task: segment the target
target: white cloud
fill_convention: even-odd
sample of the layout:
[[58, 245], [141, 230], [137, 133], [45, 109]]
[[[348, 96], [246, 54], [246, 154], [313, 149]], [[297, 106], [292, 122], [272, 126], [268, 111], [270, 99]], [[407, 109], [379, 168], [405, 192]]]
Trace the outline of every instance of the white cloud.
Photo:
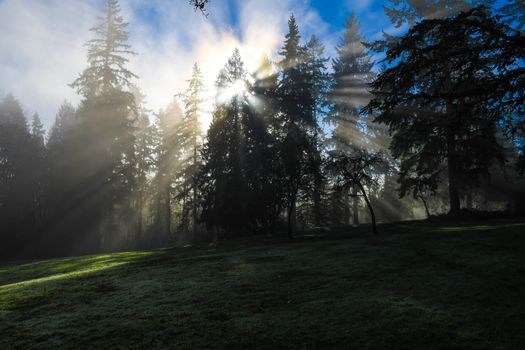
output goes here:
[[[227, 2], [217, 1], [210, 2], [210, 16], [206, 18], [191, 8], [185, 0], [121, 0], [123, 15], [130, 24], [130, 43], [138, 55], [131, 58], [130, 69], [140, 77], [138, 84], [147, 96], [148, 107], [155, 111], [166, 106], [175, 94], [184, 91], [194, 62], [199, 64], [204, 74], [211, 100], [215, 78], [235, 47], [239, 48], [248, 69], [254, 70], [261, 56], [266, 53], [275, 59], [287, 30], [287, 19], [291, 13], [295, 13], [304, 41], [314, 32], [326, 43], [329, 53], [337, 38], [329, 33], [328, 26], [310, 6], [307, 1], [280, 0], [237, 0], [235, 9], [227, 9]], [[47, 127], [51, 125], [58, 107], [65, 98], [77, 103], [80, 97], [68, 86], [86, 66], [84, 43], [90, 38], [89, 28], [93, 26], [102, 1], [98, 0], [5, 0], [0, 2], [0, 93], [13, 92], [30, 113], [38, 111]], [[239, 13], [237, 27], [231, 28], [230, 10]]]
[[26, 0], [7, 0], [0, 3], [0, 90], [4, 93], [12, 92], [20, 99], [29, 113], [38, 111], [48, 127], [60, 103], [66, 98], [75, 99], [75, 96], [67, 85], [73, 81], [84, 65], [85, 57], [84, 50], [82, 46], [89, 36], [88, 30], [92, 24], [95, 9], [90, 2], [79, 2], [56, 0], [45, 1], [47, 2]]

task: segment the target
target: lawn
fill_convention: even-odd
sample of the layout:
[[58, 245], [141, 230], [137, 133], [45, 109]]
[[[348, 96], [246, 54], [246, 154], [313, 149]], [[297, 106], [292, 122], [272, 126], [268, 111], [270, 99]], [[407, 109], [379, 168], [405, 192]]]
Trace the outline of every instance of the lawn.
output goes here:
[[525, 349], [525, 221], [502, 221], [459, 225], [430, 224], [421, 222], [380, 225], [381, 236], [370, 237], [368, 227], [310, 231], [291, 242], [282, 237], [253, 237], [249, 239], [225, 241], [215, 247], [180, 248], [142, 252], [131, 252], [16, 263], [0, 264], [0, 349], [82, 349], [175, 348], [179, 349], [212, 348], [222, 349], [251, 348], [275, 349], [282, 348], [393, 349]]

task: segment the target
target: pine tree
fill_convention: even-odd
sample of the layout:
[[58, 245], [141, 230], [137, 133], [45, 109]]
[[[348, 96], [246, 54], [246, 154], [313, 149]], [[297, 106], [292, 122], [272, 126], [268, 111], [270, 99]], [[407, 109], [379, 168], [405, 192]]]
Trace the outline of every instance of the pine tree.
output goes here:
[[75, 137], [78, 120], [76, 116], [76, 109], [66, 100], [60, 107], [50, 131], [47, 146], [48, 150], [47, 155], [48, 172], [47, 179], [47, 203], [45, 233], [46, 238], [42, 248], [49, 254], [63, 254], [70, 253], [74, 248], [77, 238], [73, 234], [76, 230], [78, 215], [75, 208], [83, 208], [77, 200], [78, 186], [77, 172], [78, 158], [82, 156], [75, 153], [74, 148], [77, 144]]
[[156, 161], [156, 131], [154, 125], [150, 124], [149, 112], [144, 105], [145, 97], [138, 88], [134, 88], [133, 92], [138, 113], [135, 123], [135, 149], [133, 161], [134, 171], [135, 175], [132, 201], [133, 199], [134, 215], [137, 217], [136, 226], [130, 226], [135, 233], [133, 238], [135, 247], [142, 247], [144, 240], [143, 234], [144, 232], [144, 219], [147, 214], [146, 211], [151, 188], [149, 178], [155, 169]]
[[31, 132], [33, 147], [35, 151], [35, 157], [32, 166], [35, 178], [34, 189], [35, 194], [34, 199], [34, 219], [36, 227], [35, 228], [39, 231], [42, 227], [45, 218], [46, 202], [47, 173], [48, 173], [47, 164], [47, 151], [45, 143], [45, 132], [44, 127], [37, 113], [35, 113], [32, 118], [31, 128]]
[[278, 91], [281, 110], [280, 121], [282, 130], [280, 144], [281, 157], [286, 177], [285, 195], [287, 208], [288, 234], [292, 238], [296, 221], [297, 203], [300, 191], [307, 191], [316, 168], [312, 161], [317, 150], [316, 146], [317, 118], [316, 89], [311, 80], [312, 72], [308, 70], [308, 50], [300, 44], [300, 36], [296, 20], [292, 14], [288, 22], [288, 30], [283, 47], [279, 54], [284, 57], [279, 63], [281, 74]]
[[32, 118], [31, 129], [31, 134], [33, 138], [38, 145], [43, 147], [45, 143], [45, 132], [44, 127], [39, 117], [38, 113], [35, 113]]
[[174, 198], [174, 188], [182, 156], [182, 149], [179, 143], [179, 136], [180, 126], [183, 120], [184, 114], [177, 98], [174, 98], [167, 108], [159, 113], [157, 118], [158, 136], [156, 155], [157, 162], [156, 167], [155, 183], [157, 203], [156, 218], [157, 245], [166, 242], [171, 239], [172, 233]]
[[309, 154], [309, 164], [310, 180], [309, 191], [307, 191], [312, 193], [308, 196], [313, 205], [311, 213], [307, 213], [307, 216], [313, 216], [313, 223], [316, 227], [320, 227], [324, 221], [324, 211], [321, 204], [323, 198], [325, 194], [325, 179], [322, 172], [322, 147], [324, 143], [322, 130], [319, 126], [319, 121], [322, 120], [327, 104], [327, 91], [330, 77], [326, 71], [326, 67], [329, 59], [324, 57], [324, 47], [315, 35], [312, 35], [306, 46], [306, 57], [304, 67], [307, 78], [307, 85], [314, 107], [312, 111], [314, 115], [315, 122], [309, 132], [311, 147]]
[[279, 116], [278, 93], [278, 73], [273, 62], [267, 57], [263, 57], [259, 67], [253, 75], [254, 84], [251, 89], [250, 100], [250, 124], [252, 146], [248, 156], [247, 165], [249, 184], [251, 195], [247, 205], [251, 210], [251, 216], [260, 223], [260, 231], [271, 234], [275, 233], [278, 220], [284, 206], [284, 172], [280, 149], [280, 144], [282, 129]]
[[474, 6], [482, 5], [489, 6], [495, 2], [494, 0], [390, 0], [390, 6], [384, 6], [386, 13], [390, 18], [392, 22], [396, 27], [401, 27], [405, 22], [412, 26], [419, 20], [428, 19], [438, 19], [456, 15], [469, 10]]
[[35, 199], [39, 195], [38, 178], [35, 167], [38, 162], [39, 151], [33, 139], [22, 107], [18, 101], [13, 95], [9, 94], [0, 101], [0, 233], [0, 255], [4, 257], [13, 257], [17, 254], [28, 254], [32, 242], [35, 238], [36, 224]]
[[525, 3], [521, 0], [507, 0], [502, 7], [498, 9], [498, 13], [501, 13], [504, 17], [506, 23], [510, 26], [514, 27], [521, 32], [525, 32]]
[[247, 184], [246, 173], [247, 148], [246, 130], [247, 120], [249, 116], [249, 103], [247, 97], [247, 89], [246, 72], [238, 50], [236, 49], [219, 75], [216, 82], [217, 92], [217, 100], [211, 124], [207, 134], [207, 141], [203, 150], [203, 167], [199, 177], [204, 191], [202, 216], [208, 227], [222, 229], [230, 229], [232, 234], [239, 235], [248, 225], [248, 219], [246, 215]]
[[[367, 90], [368, 83], [372, 80], [372, 68], [373, 64], [362, 43], [365, 39], [361, 33], [360, 24], [355, 14], [351, 13], [344, 24], [346, 28], [340, 43], [336, 48], [338, 56], [332, 63], [333, 72], [332, 77], [333, 84], [330, 93], [330, 106], [327, 121], [334, 126], [330, 143], [335, 148], [335, 152], [341, 152], [369, 148], [369, 130], [366, 118], [362, 117], [361, 110], [368, 102], [371, 97]], [[353, 186], [351, 195], [352, 199], [353, 224], [357, 225], [359, 221], [358, 211], [359, 205], [358, 188]], [[342, 189], [346, 198], [342, 199], [345, 208], [343, 217], [348, 225], [349, 218], [348, 195], [349, 189]]]
[[188, 82], [188, 87], [183, 96], [184, 108], [184, 117], [179, 127], [179, 145], [183, 150], [180, 168], [178, 176], [182, 179], [179, 192], [179, 196], [183, 201], [182, 225], [186, 230], [190, 226], [188, 213], [191, 212], [191, 229], [195, 238], [197, 226], [199, 196], [196, 179], [197, 174], [202, 164], [201, 156], [202, 140], [202, 130], [200, 121], [203, 111], [202, 103], [203, 105], [204, 84], [202, 74], [196, 63], [193, 68], [192, 77]]
[[491, 18], [485, 8], [480, 7], [454, 17], [438, 20], [426, 20], [416, 25], [395, 45], [388, 50], [386, 59], [392, 66], [381, 73], [372, 84], [374, 98], [365, 109], [370, 113], [378, 113], [377, 121], [385, 123], [393, 134], [391, 148], [393, 155], [401, 161], [400, 168], [401, 195], [422, 189], [434, 191], [443, 179], [448, 179], [449, 191], [450, 215], [457, 216], [460, 210], [460, 195], [467, 184], [475, 184], [495, 161], [501, 162], [504, 158], [501, 147], [497, 142], [496, 133], [498, 123], [511, 126], [510, 132], [516, 132], [513, 116], [523, 111], [523, 82], [519, 77], [522, 69], [513, 66], [523, 50], [523, 36]]
[[104, 10], [101, 15], [97, 16], [97, 25], [89, 30], [94, 33], [95, 38], [88, 41], [85, 45], [88, 51], [87, 59], [89, 65], [71, 85], [82, 95], [87, 98], [93, 96], [98, 96], [109, 90], [119, 90], [124, 87], [130, 87], [132, 78], [138, 78], [125, 67], [129, 60], [126, 56], [135, 54], [127, 43], [129, 35], [126, 29], [129, 24], [120, 15], [120, 6], [117, 0], [107, 0]]
[[72, 131], [76, 140], [71, 151], [77, 154], [77, 199], [84, 208], [75, 220], [84, 231], [79, 238], [83, 243], [78, 245], [90, 250], [105, 249], [114, 249], [123, 240], [127, 239], [120, 228], [126, 227], [131, 211], [129, 204], [130, 191], [133, 187], [134, 175], [132, 159], [134, 154], [134, 123], [137, 113], [133, 94], [124, 89], [131, 86], [131, 79], [136, 77], [126, 68], [127, 56], [134, 54], [126, 42], [129, 36], [126, 30], [127, 24], [120, 15], [120, 9], [117, 0], [108, 0], [102, 14], [97, 17], [98, 23], [92, 30], [96, 37], [86, 44], [88, 51], [88, 66], [76, 80], [71, 84], [84, 98], [77, 112], [78, 126]]

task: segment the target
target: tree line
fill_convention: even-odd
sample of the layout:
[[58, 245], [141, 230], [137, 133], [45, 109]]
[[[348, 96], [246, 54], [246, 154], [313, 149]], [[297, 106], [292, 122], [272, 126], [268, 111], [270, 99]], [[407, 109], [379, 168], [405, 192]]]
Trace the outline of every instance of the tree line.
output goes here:
[[290, 239], [300, 229], [372, 222], [376, 234], [376, 223], [447, 213], [448, 218], [462, 218], [470, 210], [504, 210], [510, 215], [523, 214], [525, 188], [522, 175], [525, 168], [525, 59], [524, 12], [519, 1], [510, 1], [497, 9], [490, 1], [480, 5], [464, 1], [395, 1], [385, 9], [395, 25], [410, 24], [406, 33], [396, 37], [385, 34], [383, 41], [366, 42], [355, 14], [349, 14], [334, 59], [326, 58], [324, 44], [314, 35], [304, 41], [294, 15], [289, 18], [287, 31], [276, 62], [265, 56], [254, 73], [246, 70], [239, 51], [235, 50], [215, 80], [216, 93], [211, 125], [206, 131], [201, 127], [206, 96], [202, 70], [195, 64], [185, 92], [176, 96], [166, 108], [154, 114], [145, 107], [145, 97], [135, 83], [138, 77], [126, 67], [130, 56], [136, 54], [127, 43], [129, 35], [117, 0], [108, 0], [92, 31], [94, 38], [86, 43], [88, 65], [70, 85], [83, 97], [78, 107], [64, 101], [47, 136], [37, 113], [28, 121], [22, 106], [14, 96], [6, 95], [0, 103], [0, 257], [59, 255], [191, 244], [244, 235], [288, 233]]

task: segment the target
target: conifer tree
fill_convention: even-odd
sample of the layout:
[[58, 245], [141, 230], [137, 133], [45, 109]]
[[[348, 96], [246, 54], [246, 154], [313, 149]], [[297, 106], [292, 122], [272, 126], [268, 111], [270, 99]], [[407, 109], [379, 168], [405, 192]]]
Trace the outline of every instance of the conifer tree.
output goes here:
[[133, 163], [134, 145], [134, 122], [137, 112], [132, 93], [127, 90], [131, 85], [131, 79], [137, 77], [127, 69], [128, 56], [133, 54], [127, 42], [129, 36], [126, 30], [127, 24], [120, 15], [120, 7], [117, 0], [108, 0], [101, 15], [97, 17], [98, 24], [91, 29], [95, 37], [86, 44], [88, 51], [88, 66], [71, 85], [84, 97], [77, 113], [78, 127], [73, 130], [76, 141], [71, 151], [77, 155], [77, 199], [84, 208], [75, 220], [83, 230], [79, 246], [85, 247], [89, 250], [106, 249], [113, 249], [116, 242], [125, 238], [119, 237], [120, 229], [127, 222], [130, 211], [128, 199], [134, 179]]
[[[355, 14], [351, 13], [345, 23], [345, 31], [336, 50], [338, 56], [333, 61], [332, 85], [330, 93], [330, 106], [327, 121], [334, 126], [330, 142], [336, 153], [340, 152], [363, 149], [370, 147], [368, 140], [370, 136], [366, 118], [361, 114], [361, 110], [368, 102], [370, 95], [367, 89], [368, 84], [372, 79], [372, 68], [373, 64], [362, 43], [365, 39], [361, 32], [360, 25]], [[354, 225], [359, 224], [359, 201], [357, 184], [351, 189], [352, 190], [352, 216]], [[348, 193], [349, 189], [343, 189], [344, 195], [341, 199], [344, 205], [344, 215], [345, 223], [349, 222]]]
[[31, 134], [23, 109], [19, 102], [13, 95], [9, 94], [0, 101], [0, 242], [0, 256], [11, 257], [18, 253], [29, 253], [27, 249], [33, 241], [36, 227], [35, 200], [38, 195], [38, 179], [35, 169], [39, 154], [38, 149]]
[[306, 191], [311, 184], [312, 175], [317, 171], [314, 162], [317, 151], [316, 133], [318, 128], [317, 121], [316, 86], [312, 84], [313, 71], [309, 69], [309, 54], [308, 49], [300, 44], [301, 39], [295, 18], [292, 14], [288, 22], [288, 30], [283, 47], [279, 54], [284, 58], [278, 63], [281, 69], [281, 77], [278, 88], [282, 133], [280, 143], [280, 150], [286, 179], [285, 194], [287, 209], [288, 233], [292, 238], [296, 221], [297, 203], [301, 191]]
[[253, 75], [254, 84], [251, 89], [250, 102], [251, 118], [250, 118], [253, 142], [251, 151], [248, 156], [247, 167], [249, 173], [250, 187], [252, 194], [247, 205], [252, 211], [251, 216], [260, 222], [260, 229], [264, 232], [271, 234], [275, 233], [278, 220], [284, 206], [284, 172], [280, 149], [280, 142], [283, 130], [280, 124], [278, 100], [278, 71], [268, 57], [263, 57], [259, 67]]
[[133, 192], [133, 197], [134, 215], [137, 217], [136, 226], [131, 225], [131, 229], [136, 232], [133, 237], [135, 246], [141, 247], [144, 242], [144, 219], [147, 214], [148, 204], [148, 199], [150, 199], [150, 192], [151, 188], [149, 178], [155, 169], [156, 162], [155, 155], [157, 144], [155, 126], [150, 123], [149, 112], [144, 105], [146, 96], [142, 94], [138, 88], [134, 88], [133, 91], [137, 108], [137, 117], [134, 128], [135, 144], [135, 149], [133, 161], [135, 176]]
[[202, 138], [202, 130], [200, 120], [203, 112], [204, 92], [204, 84], [202, 74], [196, 63], [193, 68], [191, 79], [188, 82], [188, 87], [183, 96], [184, 110], [184, 116], [179, 128], [179, 145], [183, 151], [178, 177], [181, 177], [181, 182], [179, 195], [183, 200], [182, 226], [187, 230], [190, 226], [188, 214], [191, 212], [191, 228], [194, 237], [197, 227], [199, 194], [197, 186], [196, 177], [202, 162], [201, 158]]
[[48, 171], [47, 166], [47, 151], [45, 143], [45, 132], [44, 127], [37, 113], [35, 113], [32, 118], [31, 129], [32, 140], [35, 153], [34, 156], [34, 162], [32, 163], [32, 167], [34, 174], [34, 206], [33, 208], [35, 224], [35, 229], [39, 231], [44, 221], [46, 207], [46, 199], [47, 175]]
[[174, 200], [175, 195], [174, 190], [175, 185], [182, 155], [182, 150], [179, 143], [179, 136], [180, 126], [183, 120], [184, 114], [177, 97], [174, 97], [172, 101], [166, 108], [158, 114], [157, 119], [158, 137], [156, 153], [156, 160], [157, 160], [155, 177], [156, 197], [157, 198], [155, 220], [156, 221], [157, 243], [165, 242], [172, 237], [172, 232]]
[[324, 47], [316, 36], [312, 35], [305, 47], [306, 53], [304, 68], [307, 79], [307, 88], [312, 98], [313, 107], [312, 112], [315, 121], [308, 132], [311, 145], [311, 149], [309, 153], [309, 184], [306, 191], [306, 201], [311, 203], [311, 210], [307, 211], [306, 217], [312, 217], [311, 223], [316, 227], [320, 227], [325, 220], [324, 208], [322, 208], [322, 203], [325, 192], [326, 179], [323, 175], [322, 168], [323, 159], [322, 154], [322, 150], [324, 142], [323, 137], [323, 133], [319, 125], [320, 122], [323, 118], [327, 104], [327, 92], [330, 78], [326, 70], [329, 59], [324, 56]]
[[496, 161], [503, 162], [504, 156], [496, 137], [497, 125], [509, 125], [512, 133], [520, 125], [513, 117], [523, 112], [523, 95], [522, 68], [514, 66], [523, 49], [523, 36], [492, 18], [485, 8], [479, 7], [453, 17], [437, 20], [426, 20], [416, 25], [397, 43], [387, 51], [387, 61], [393, 65], [381, 73], [372, 85], [374, 97], [365, 110], [370, 113], [378, 113], [377, 121], [385, 123], [393, 134], [391, 148], [393, 155], [401, 161], [400, 168], [401, 196], [410, 191], [430, 190], [435, 191], [439, 183], [447, 178], [449, 191], [450, 215], [457, 216], [460, 210], [460, 194], [467, 184], [475, 184], [482, 175], [488, 174], [488, 168]]
[[393, 24], [397, 27], [401, 27], [405, 22], [412, 26], [418, 21], [425, 19], [438, 19], [456, 15], [469, 10], [474, 6], [482, 5], [489, 6], [495, 2], [494, 0], [389, 0], [389, 5], [384, 6], [386, 13], [390, 18]]
[[508, 0], [504, 2], [502, 7], [497, 10], [497, 12], [504, 16], [504, 20], [509, 26], [514, 27], [521, 32], [525, 32], [525, 3], [521, 0]]
[[73, 153], [77, 143], [75, 139], [75, 130], [78, 126], [78, 121], [76, 117], [76, 109], [66, 100], [60, 107], [56, 115], [54, 123], [51, 128], [47, 145], [47, 162], [48, 166], [47, 185], [47, 203], [45, 233], [46, 238], [42, 248], [49, 254], [65, 254], [74, 248], [76, 236], [72, 233], [77, 224], [76, 220], [78, 217], [75, 208], [82, 208], [75, 194], [78, 190], [77, 169], [77, 158], [83, 155]]
[[207, 134], [207, 141], [203, 150], [203, 169], [200, 176], [200, 180], [204, 187], [203, 211], [202, 216], [208, 227], [231, 230], [233, 234], [238, 235], [247, 225], [246, 206], [247, 192], [246, 169], [246, 127], [249, 114], [249, 104], [247, 98], [247, 89], [246, 72], [238, 50], [236, 49], [219, 75], [216, 82], [217, 94], [216, 104], [211, 125]]

